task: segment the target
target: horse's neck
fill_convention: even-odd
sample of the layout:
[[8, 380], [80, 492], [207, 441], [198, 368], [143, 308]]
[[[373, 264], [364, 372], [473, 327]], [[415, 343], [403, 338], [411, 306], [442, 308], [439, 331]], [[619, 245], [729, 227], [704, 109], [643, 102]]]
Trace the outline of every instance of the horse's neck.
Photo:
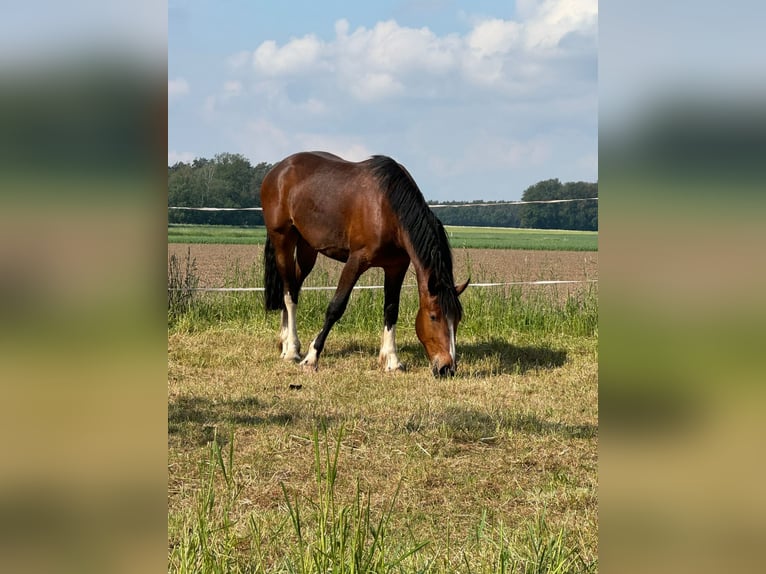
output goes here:
[[416, 276], [416, 279], [420, 295], [429, 295], [428, 283], [430, 275], [430, 270], [426, 269], [416, 257], [412, 257], [412, 261]]
[[421, 294], [428, 293], [428, 279], [430, 275], [430, 270], [426, 269], [416, 251], [409, 237], [406, 233], [402, 233], [400, 236], [401, 245], [407, 253], [409, 255], [412, 266], [415, 271], [415, 277], [418, 283], [418, 290]]
[[416, 252], [408, 237], [404, 242], [406, 251], [407, 251], [413, 266], [416, 276], [419, 291], [421, 295], [428, 294], [428, 283], [431, 273], [431, 269], [425, 266]]

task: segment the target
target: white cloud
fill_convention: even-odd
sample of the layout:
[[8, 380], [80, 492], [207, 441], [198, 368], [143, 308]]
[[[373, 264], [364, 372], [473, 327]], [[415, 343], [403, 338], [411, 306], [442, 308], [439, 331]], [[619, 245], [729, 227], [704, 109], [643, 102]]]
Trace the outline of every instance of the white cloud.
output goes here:
[[[430, 174], [432, 181], [421, 186], [428, 198], [467, 193], [503, 197], [504, 189], [487, 190], [473, 179], [495, 177], [512, 187], [514, 178], [525, 181], [518, 193], [531, 183], [554, 176], [595, 180], [597, 165], [597, 5], [596, 0], [518, 0], [516, 18], [466, 18], [471, 28], [464, 34], [438, 34], [428, 28], [405, 27], [392, 20], [354, 27], [344, 18], [335, 22], [334, 36], [324, 40], [311, 34], [280, 43], [268, 39], [250, 50], [233, 54], [224, 62], [227, 78], [203, 103], [203, 116], [224, 142], [237, 142], [234, 149], [257, 161], [275, 161], [302, 149], [322, 149], [356, 161], [377, 153], [392, 155], [410, 167], [419, 183], [422, 176]], [[459, 187], [476, 184], [476, 190]]]
[[314, 35], [308, 35], [301, 38], [293, 39], [281, 48], [272, 40], [265, 41], [253, 52], [253, 66], [258, 71], [270, 75], [292, 74], [306, 70], [315, 64], [322, 49], [322, 44]]
[[526, 45], [528, 49], [546, 48], [555, 48], [566, 35], [572, 32], [595, 36], [597, 27], [598, 7], [598, 0], [546, 0], [542, 2], [528, 3], [533, 5], [528, 7], [531, 17], [526, 27]]
[[414, 29], [399, 26], [394, 20], [377, 23], [371, 30], [361, 27], [348, 36], [344, 34], [336, 38], [337, 51], [340, 58], [360, 62], [374, 71], [397, 73], [423, 70], [432, 73], [438, 73], [454, 67], [457, 44], [455, 35], [440, 38], [427, 28]]
[[237, 96], [241, 95], [242, 91], [242, 83], [235, 80], [224, 82], [223, 89], [224, 93], [231, 97]]
[[345, 19], [341, 19], [335, 22], [335, 28], [336, 36], [343, 37], [347, 35], [349, 27], [349, 22]]
[[245, 130], [238, 131], [236, 135], [241, 147], [247, 155], [260, 161], [266, 161], [275, 162], [297, 151], [310, 150], [326, 151], [352, 161], [360, 161], [374, 155], [362, 141], [362, 137], [350, 135], [333, 135], [317, 132], [291, 130], [270, 120], [261, 117], [253, 120], [248, 123]]
[[226, 59], [226, 63], [231, 69], [236, 69], [244, 67], [249, 64], [252, 60], [252, 53], [246, 50], [245, 51], [241, 51], [231, 55]]
[[488, 130], [484, 130], [474, 135], [472, 141], [466, 142], [465, 151], [459, 159], [450, 163], [445, 162], [444, 167], [447, 173], [457, 174], [480, 170], [488, 170], [530, 168], [542, 166], [551, 159], [554, 143], [549, 137], [537, 135], [533, 136], [528, 139], [518, 139], [510, 137], [506, 134], [495, 133]]
[[298, 149], [326, 151], [337, 155], [351, 161], [362, 161], [374, 154], [363, 144], [357, 141], [359, 138], [341, 136], [341, 137], [328, 136], [324, 134], [306, 133], [301, 134], [297, 134], [295, 139]]
[[[549, 60], [553, 55], [557, 61], [568, 58], [568, 49], [561, 41], [573, 32], [589, 39], [588, 49], [595, 60], [597, 28], [597, 0], [526, 0], [520, 4], [520, 17], [515, 20], [487, 19], [473, 21], [471, 30], [463, 36], [455, 34], [439, 36], [427, 28], [402, 27], [393, 20], [379, 22], [371, 28], [360, 26], [353, 30], [347, 20], [341, 19], [335, 23], [335, 38], [325, 43], [312, 34], [293, 39], [280, 46], [273, 40], [263, 41], [252, 53], [253, 68], [260, 78], [282, 78], [282, 91], [289, 85], [312, 81], [312, 88], [329, 86], [362, 102], [372, 102], [404, 96], [441, 98], [455, 93], [452, 87], [465, 82], [483, 89], [491, 88], [505, 95], [529, 93], [537, 86], [548, 83], [551, 76], [560, 73]], [[246, 53], [236, 53], [229, 58], [230, 65], [240, 66], [246, 59]]]
[[171, 166], [179, 162], [190, 163], [198, 156], [191, 152], [178, 152], [174, 150], [168, 150], [168, 165]]
[[275, 122], [265, 118], [259, 117], [247, 122], [243, 129], [238, 129], [232, 133], [232, 138], [239, 143], [238, 147], [245, 155], [258, 161], [275, 162], [300, 149], [295, 147], [287, 131]]
[[506, 54], [513, 48], [518, 46], [521, 39], [521, 27], [519, 23], [512, 21], [506, 21], [498, 19], [492, 19], [478, 23], [467, 37], [467, 45], [472, 50], [480, 57], [493, 56], [497, 54]]
[[210, 121], [216, 121], [219, 112], [222, 106], [231, 100], [243, 94], [243, 87], [241, 82], [237, 80], [230, 80], [225, 82], [219, 92], [205, 97], [202, 107], [202, 112], [203, 116]]
[[404, 92], [404, 86], [391, 75], [387, 73], [367, 73], [352, 82], [350, 86], [351, 93], [360, 100], [367, 101], [373, 101], [382, 99]]
[[298, 103], [296, 107], [301, 111], [307, 113], [311, 115], [320, 115], [325, 113], [328, 109], [327, 105], [322, 101], [314, 98], [310, 98], [304, 102]]
[[188, 81], [185, 79], [180, 77], [172, 80], [168, 80], [168, 99], [171, 100], [179, 98], [186, 95], [190, 93], [190, 87]]

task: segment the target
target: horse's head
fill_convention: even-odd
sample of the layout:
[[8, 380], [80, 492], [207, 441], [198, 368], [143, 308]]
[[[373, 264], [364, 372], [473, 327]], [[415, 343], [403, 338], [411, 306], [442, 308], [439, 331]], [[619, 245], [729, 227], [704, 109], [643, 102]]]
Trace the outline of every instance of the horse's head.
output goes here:
[[[443, 308], [438, 294], [429, 286], [428, 291], [423, 290], [420, 294], [420, 307], [416, 319], [416, 333], [424, 347], [432, 367], [435, 376], [454, 375], [457, 366], [455, 346], [456, 336], [460, 315], [453, 310]], [[455, 300], [468, 286], [470, 280], [459, 286], [455, 286]]]

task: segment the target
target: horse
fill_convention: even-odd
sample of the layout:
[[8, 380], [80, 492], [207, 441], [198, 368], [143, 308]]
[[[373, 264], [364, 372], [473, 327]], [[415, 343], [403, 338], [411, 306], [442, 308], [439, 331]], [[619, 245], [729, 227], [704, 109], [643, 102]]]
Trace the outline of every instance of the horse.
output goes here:
[[[430, 209], [410, 173], [390, 157], [377, 155], [360, 162], [350, 162], [327, 152], [301, 152], [287, 157], [272, 167], [261, 184], [261, 203], [267, 234], [264, 255], [265, 306], [267, 310], [281, 310], [281, 358], [298, 362], [308, 370], [316, 370], [329, 331], [344, 313], [352, 290], [359, 277], [372, 266], [384, 270], [384, 325], [379, 360], [380, 367], [387, 372], [405, 370], [397, 355], [396, 334], [401, 289], [409, 264], [413, 263], [419, 294], [419, 308], [416, 319], [416, 334], [424, 348], [435, 376], [454, 375], [456, 368], [456, 334], [463, 312], [459, 297], [469, 284], [470, 279], [458, 287], [454, 282], [452, 253], [444, 227]], [[335, 292], [327, 308], [322, 329], [312, 341], [304, 358], [300, 357], [301, 346], [296, 328], [296, 313], [301, 286], [315, 265], [318, 253], [345, 263]]]

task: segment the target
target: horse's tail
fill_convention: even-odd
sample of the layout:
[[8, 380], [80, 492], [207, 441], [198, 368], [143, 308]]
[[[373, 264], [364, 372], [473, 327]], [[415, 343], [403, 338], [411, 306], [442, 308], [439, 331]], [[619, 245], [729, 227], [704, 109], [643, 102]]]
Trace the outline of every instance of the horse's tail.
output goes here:
[[264, 283], [265, 307], [267, 311], [272, 310], [279, 310], [284, 308], [284, 286], [283, 281], [277, 269], [275, 249], [269, 238], [267, 237], [264, 250]]

